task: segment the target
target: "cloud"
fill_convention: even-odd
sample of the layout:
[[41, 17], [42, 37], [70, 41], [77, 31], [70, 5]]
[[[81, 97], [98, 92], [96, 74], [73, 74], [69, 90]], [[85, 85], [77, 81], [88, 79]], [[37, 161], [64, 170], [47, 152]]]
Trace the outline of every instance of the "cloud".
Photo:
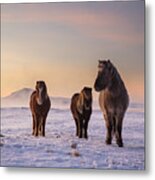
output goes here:
[[[126, 10], [121, 7], [116, 10], [114, 6], [108, 8], [103, 5], [99, 8], [99, 6], [95, 7], [96, 3], [88, 7], [83, 4], [80, 7], [78, 4], [72, 3], [75, 6], [69, 4], [53, 3], [46, 5], [44, 3], [39, 5], [37, 4], [3, 4], [1, 8], [2, 38], [2, 82], [3, 86], [2, 93], [3, 94], [17, 88], [22, 85], [26, 86], [25, 84], [33, 85], [34, 81], [38, 78], [42, 78], [46, 80], [53, 91], [53, 83], [55, 83], [55, 94], [57, 95], [64, 86], [69, 86], [66, 90], [66, 95], [71, 93], [86, 83], [91, 86], [96, 72], [96, 60], [99, 56], [103, 57], [104, 56], [109, 57], [120, 65], [121, 74], [124, 72], [125, 77], [130, 79], [125, 80], [131, 94], [135, 96], [138, 94], [143, 97], [143, 80], [135, 79], [135, 77], [143, 75], [143, 55], [144, 31], [142, 14], [135, 10], [133, 16], [132, 13], [133, 9], [131, 7], [126, 14]], [[68, 85], [65, 84], [61, 81], [68, 82]], [[86, 77], [85, 74], [91, 73]], [[25, 80], [25, 74], [28, 75]], [[81, 80], [80, 76], [85, 78]], [[60, 70], [60, 62], [62, 68]], [[130, 78], [133, 74], [134, 78]], [[36, 68], [36, 62], [38, 65]], [[60, 71], [62, 74], [60, 77]]]
[[79, 8], [75, 8], [59, 6], [53, 7], [39, 6], [32, 4], [27, 4], [29, 5], [13, 6], [11, 9], [6, 6], [2, 6], [2, 23], [45, 23], [53, 23], [53, 25], [59, 24], [67, 26], [72, 28], [86, 36], [103, 40], [108, 41], [117, 42], [119, 43], [124, 42], [128, 44], [134, 44], [136, 43], [141, 44], [145, 43], [143, 41], [144, 33], [142, 32], [135, 31], [135, 24], [130, 21], [129, 17], [122, 16], [121, 12], [116, 14], [116, 13], [112, 11], [108, 11], [108, 9], [105, 11], [100, 11], [92, 10], [84, 8], [80, 9]]

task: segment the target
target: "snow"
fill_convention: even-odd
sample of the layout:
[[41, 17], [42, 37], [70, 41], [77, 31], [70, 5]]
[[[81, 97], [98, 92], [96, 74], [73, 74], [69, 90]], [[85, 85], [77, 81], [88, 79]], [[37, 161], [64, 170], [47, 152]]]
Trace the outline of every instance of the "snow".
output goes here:
[[72, 116], [68, 107], [61, 109], [52, 108], [49, 113], [46, 126], [46, 137], [34, 137], [31, 135], [32, 131], [32, 120], [29, 108], [1, 108], [1, 134], [5, 136], [1, 138], [1, 166], [28, 167], [42, 167], [65, 168], [81, 168], [114, 169], [137, 170], [144, 170], [145, 168], [144, 123], [144, 109], [143, 104], [135, 103], [131, 103], [124, 120], [123, 129], [124, 148], [120, 148], [117, 146], [114, 138], [112, 145], [105, 145], [105, 136], [106, 132], [105, 125], [100, 109], [95, 109], [92, 114], [89, 124], [88, 131], [88, 140], [75, 138], [75, 125]]

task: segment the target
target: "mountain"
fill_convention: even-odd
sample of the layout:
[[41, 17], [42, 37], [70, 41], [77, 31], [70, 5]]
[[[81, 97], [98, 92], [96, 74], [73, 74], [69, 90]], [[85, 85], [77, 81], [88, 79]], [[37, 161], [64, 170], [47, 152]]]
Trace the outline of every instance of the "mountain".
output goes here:
[[[29, 107], [30, 96], [34, 90], [30, 88], [24, 88], [17, 91], [16, 91], [5, 97], [1, 97], [1, 107]], [[51, 108], [54, 109], [69, 109], [70, 107], [70, 103], [71, 99], [66, 97], [56, 97], [50, 96], [51, 104]], [[100, 109], [98, 104], [98, 100], [93, 100], [93, 109]]]
[[31, 93], [35, 90], [28, 88], [24, 88], [22, 89], [21, 89], [12, 93], [9, 95], [5, 97], [2, 97], [1, 100], [1, 106], [4, 107], [27, 107], [29, 105], [29, 101]]
[[[30, 88], [25, 88], [21, 89], [12, 93], [9, 95], [5, 97], [2, 97], [1, 100], [1, 107], [29, 107], [30, 96], [34, 90]], [[70, 98], [62, 97], [50, 97], [51, 101], [51, 107], [54, 108], [58, 109], [61, 108], [61, 109], [64, 108], [69, 108], [70, 104]]]

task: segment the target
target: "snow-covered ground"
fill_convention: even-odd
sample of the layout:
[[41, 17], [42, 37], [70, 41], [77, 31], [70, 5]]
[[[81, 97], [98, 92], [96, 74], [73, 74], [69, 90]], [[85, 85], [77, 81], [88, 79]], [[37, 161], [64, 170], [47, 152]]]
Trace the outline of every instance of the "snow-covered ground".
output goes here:
[[1, 133], [5, 136], [1, 138], [1, 166], [31, 167], [46, 167], [69, 168], [88, 168], [111, 169], [127, 169], [142, 170], [145, 168], [144, 125], [144, 109], [143, 105], [134, 103], [135, 104], [130, 104], [124, 120], [123, 133], [124, 147], [120, 148], [117, 146], [114, 139], [112, 145], [105, 145], [105, 135], [106, 131], [104, 122], [101, 111], [97, 109], [93, 111], [89, 124], [88, 136], [89, 136], [88, 140], [75, 138], [75, 125], [69, 109], [51, 109], [47, 119], [46, 130], [46, 137], [34, 137], [31, 135], [32, 131], [31, 127], [32, 125], [32, 120], [29, 108], [1, 108]]

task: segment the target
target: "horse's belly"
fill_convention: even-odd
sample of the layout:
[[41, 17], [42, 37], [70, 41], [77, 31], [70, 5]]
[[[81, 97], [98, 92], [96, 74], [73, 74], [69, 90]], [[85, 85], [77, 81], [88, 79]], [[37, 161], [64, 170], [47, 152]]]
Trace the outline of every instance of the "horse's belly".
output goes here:
[[113, 114], [120, 114], [124, 112], [124, 109], [122, 104], [121, 103], [117, 103], [117, 101], [111, 97], [109, 96], [107, 96], [106, 92], [101, 92], [99, 98], [99, 104], [101, 109], [104, 114], [108, 113]]

